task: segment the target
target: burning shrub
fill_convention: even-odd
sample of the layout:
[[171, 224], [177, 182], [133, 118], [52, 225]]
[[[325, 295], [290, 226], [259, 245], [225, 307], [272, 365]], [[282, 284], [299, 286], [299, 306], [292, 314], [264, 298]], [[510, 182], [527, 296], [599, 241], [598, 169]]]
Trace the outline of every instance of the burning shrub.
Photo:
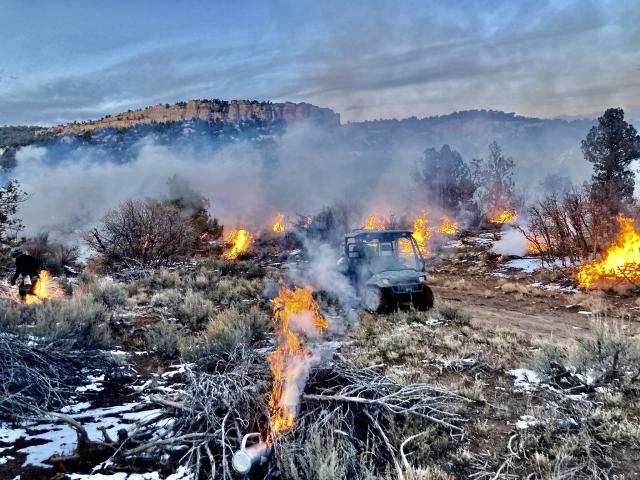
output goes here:
[[48, 233], [42, 233], [27, 240], [24, 245], [29, 254], [36, 258], [43, 267], [55, 275], [59, 275], [64, 273], [64, 266], [72, 266], [78, 261], [79, 251], [77, 246], [69, 246], [57, 241], [50, 241]]
[[106, 266], [111, 266], [119, 264], [142, 266], [155, 266], [166, 265], [185, 258], [192, 252], [194, 234], [192, 226], [189, 220], [178, 207], [147, 199], [143, 201], [137, 200], [129, 200], [109, 212], [103, 217], [99, 226], [86, 234], [85, 239], [90, 247], [101, 255]]
[[510, 157], [505, 156], [499, 144], [494, 141], [489, 146], [489, 156], [487, 160], [481, 159], [473, 159], [472, 164], [474, 183], [478, 186], [475, 194], [479, 208], [482, 214], [489, 218], [498, 218], [504, 211], [517, 211], [522, 205], [522, 200], [516, 193], [513, 177], [515, 166], [514, 160]]
[[610, 217], [605, 214], [603, 206], [594, 200], [589, 185], [579, 189], [575, 189], [565, 193], [560, 196], [552, 194], [529, 208], [527, 227], [521, 230], [523, 234], [531, 244], [533, 250], [538, 252], [543, 260], [552, 264], [556, 259], [560, 259], [564, 264], [566, 260], [577, 262], [599, 252], [612, 241], [617, 228], [615, 217]]

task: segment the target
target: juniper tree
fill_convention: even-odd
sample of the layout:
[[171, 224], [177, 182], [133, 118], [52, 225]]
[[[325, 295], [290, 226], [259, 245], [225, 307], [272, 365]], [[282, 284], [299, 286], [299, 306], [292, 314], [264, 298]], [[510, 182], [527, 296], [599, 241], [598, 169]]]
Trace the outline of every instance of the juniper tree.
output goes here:
[[624, 203], [631, 203], [633, 199], [635, 176], [630, 167], [632, 161], [640, 158], [640, 136], [632, 125], [624, 120], [624, 111], [620, 108], [611, 108], [606, 110], [602, 116], [598, 118], [598, 124], [592, 127], [587, 136], [581, 145], [586, 160], [593, 163], [594, 171], [592, 177], [594, 199], [609, 209], [611, 213], [618, 213]]

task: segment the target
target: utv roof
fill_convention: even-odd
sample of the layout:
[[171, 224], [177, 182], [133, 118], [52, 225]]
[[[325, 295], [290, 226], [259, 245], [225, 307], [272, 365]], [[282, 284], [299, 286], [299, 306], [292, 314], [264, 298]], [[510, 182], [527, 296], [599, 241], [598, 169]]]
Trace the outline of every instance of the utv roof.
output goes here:
[[411, 237], [413, 232], [406, 230], [356, 230], [345, 235], [345, 238], [371, 239], [376, 238], [396, 238]]

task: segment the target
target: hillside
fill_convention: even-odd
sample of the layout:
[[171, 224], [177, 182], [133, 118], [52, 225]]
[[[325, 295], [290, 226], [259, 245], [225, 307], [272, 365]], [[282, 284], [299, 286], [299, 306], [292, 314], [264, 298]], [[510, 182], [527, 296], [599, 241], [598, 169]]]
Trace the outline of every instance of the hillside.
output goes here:
[[305, 119], [311, 119], [329, 123], [340, 124], [339, 115], [331, 110], [304, 103], [294, 103], [290, 102], [278, 103], [238, 100], [226, 101], [215, 99], [211, 100], [203, 99], [177, 103], [173, 105], [165, 104], [156, 105], [137, 110], [130, 110], [114, 116], [109, 115], [98, 120], [92, 121], [55, 126], [44, 130], [42, 134], [57, 134], [67, 132], [73, 132], [78, 134], [88, 131], [94, 131], [106, 128], [124, 129], [139, 125], [162, 123], [181, 122], [193, 120], [198, 120], [206, 122], [237, 124], [250, 121], [283, 121], [287, 122]]

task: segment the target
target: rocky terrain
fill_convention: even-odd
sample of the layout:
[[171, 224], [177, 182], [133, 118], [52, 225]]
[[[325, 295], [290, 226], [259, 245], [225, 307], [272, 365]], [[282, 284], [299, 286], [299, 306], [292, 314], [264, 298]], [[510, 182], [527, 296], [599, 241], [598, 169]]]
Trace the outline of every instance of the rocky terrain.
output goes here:
[[113, 116], [109, 115], [98, 120], [57, 126], [42, 130], [40, 135], [57, 134], [72, 132], [79, 134], [107, 128], [125, 129], [138, 125], [161, 123], [183, 122], [193, 120], [198, 120], [206, 122], [238, 124], [251, 121], [274, 122], [281, 121], [288, 122], [309, 119], [324, 123], [338, 125], [340, 121], [340, 115], [329, 109], [319, 107], [306, 103], [294, 103], [290, 102], [278, 103], [238, 100], [225, 101], [216, 99], [212, 100], [203, 99], [177, 103], [172, 105], [162, 104], [151, 106], [138, 110], [132, 110]]

